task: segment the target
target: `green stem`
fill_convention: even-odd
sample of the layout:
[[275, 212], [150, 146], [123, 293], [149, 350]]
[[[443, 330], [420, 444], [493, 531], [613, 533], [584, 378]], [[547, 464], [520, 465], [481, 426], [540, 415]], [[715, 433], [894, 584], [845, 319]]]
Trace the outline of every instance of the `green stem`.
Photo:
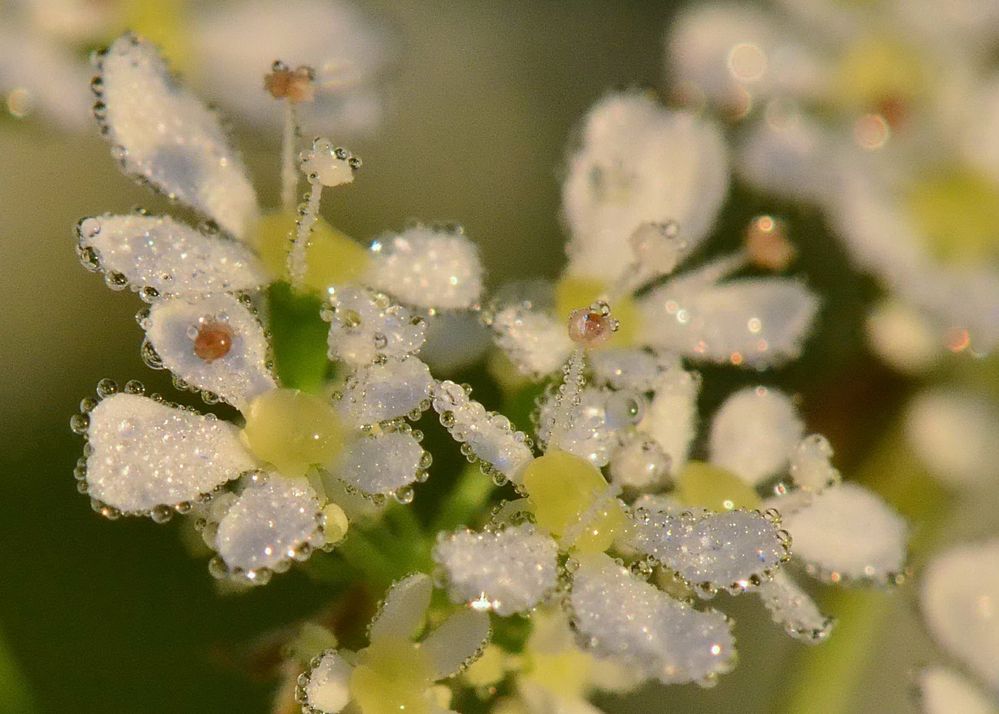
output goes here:
[[38, 710], [20, 668], [0, 632], [0, 709], [11, 714], [31, 714]]

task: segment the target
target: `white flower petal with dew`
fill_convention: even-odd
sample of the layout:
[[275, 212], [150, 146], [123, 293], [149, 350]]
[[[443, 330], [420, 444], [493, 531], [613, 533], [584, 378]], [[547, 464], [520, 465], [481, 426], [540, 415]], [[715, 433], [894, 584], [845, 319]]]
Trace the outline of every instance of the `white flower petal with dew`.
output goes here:
[[433, 551], [434, 560], [447, 572], [450, 595], [453, 601], [470, 603], [482, 597], [497, 614], [504, 617], [519, 612], [526, 612], [542, 601], [557, 584], [557, 546], [551, 538], [538, 534], [532, 525], [524, 524], [480, 533], [461, 531], [440, 535]]
[[[637, 550], [654, 558], [693, 586], [708, 586], [710, 595], [716, 589], [730, 589], [735, 593], [749, 589], [770, 578], [772, 573], [788, 556], [788, 549], [777, 526], [757, 511], [736, 511], [717, 513], [704, 512], [676, 515], [652, 511], [644, 514], [637, 521], [631, 543]], [[704, 594], [703, 588], [697, 588], [698, 594]]]
[[424, 451], [410, 433], [405, 431], [393, 431], [375, 435], [359, 437], [349, 445], [336, 471], [341, 479], [368, 494], [390, 494], [416, 481], [421, 473]]
[[789, 474], [796, 485], [803, 490], [817, 492], [840, 483], [841, 475], [837, 469], [831, 465], [833, 450], [829, 442], [823, 435], [815, 434], [803, 438], [790, 455]]
[[232, 148], [217, 116], [195, 96], [176, 83], [163, 59], [153, 45], [132, 35], [125, 35], [115, 41], [99, 60], [100, 97], [95, 111], [100, 117], [108, 139], [125, 172], [144, 180], [167, 195], [197, 210], [237, 237], [245, 237], [257, 215], [256, 197], [241, 160]]
[[359, 368], [349, 377], [343, 389], [343, 398], [345, 409], [353, 421], [360, 425], [368, 425], [403, 416], [415, 411], [423, 410], [427, 406], [433, 386], [433, 379], [427, 366], [419, 358], [411, 356], [400, 360], [393, 359]]
[[792, 535], [792, 553], [820, 575], [836, 580], [841, 577], [853, 580], [869, 579], [878, 582], [886, 582], [894, 575], [902, 571], [905, 565], [907, 530], [905, 521], [878, 496], [864, 487], [847, 481], [816, 495], [810, 503], [791, 513], [784, 513], [783, 527]]
[[905, 429], [909, 444], [931, 473], [944, 483], [954, 486], [983, 487], [999, 478], [999, 441], [996, 437], [999, 432], [999, 408], [981, 395], [954, 389], [939, 387], [922, 391], [912, 401], [906, 410]]
[[302, 689], [304, 697], [303, 704], [323, 714], [337, 714], [350, 702], [350, 679], [353, 669], [352, 665], [334, 650], [328, 650], [322, 654], [318, 663], [307, 672], [308, 681]]
[[941, 646], [963, 663], [994, 690], [999, 689], [999, 538], [980, 543], [973, 543], [957, 546], [935, 557], [924, 570], [921, 597], [921, 608], [930, 632]]
[[748, 387], [734, 393], [720, 406], [712, 420], [709, 445], [710, 461], [729, 470], [751, 485], [755, 485], [782, 470], [803, 436], [804, 426], [791, 399], [777, 389], [766, 387]]
[[564, 364], [574, 345], [568, 336], [566, 323], [547, 312], [540, 311], [523, 304], [513, 304], [498, 309], [492, 316], [490, 324], [497, 345], [521, 373], [536, 378], [541, 378], [558, 370]]
[[119, 215], [106, 214], [83, 219], [78, 225], [79, 246], [93, 250], [100, 268], [104, 273], [124, 275], [135, 289], [152, 288], [161, 296], [188, 296], [253, 290], [270, 282], [266, 270], [253, 253], [244, 244], [220, 236], [206, 234], [169, 217], [133, 214]]
[[592, 107], [583, 122], [581, 145], [569, 158], [567, 178], [562, 189], [563, 210], [572, 236], [568, 246], [570, 275], [616, 280], [633, 259], [627, 240], [642, 223], [677, 223], [688, 254], [701, 242], [713, 225], [728, 190], [729, 169], [726, 146], [720, 131], [713, 123], [694, 114], [668, 110], [649, 95], [636, 91], [610, 94]]
[[669, 472], [675, 475], [682, 470], [688, 458], [690, 447], [698, 428], [697, 400], [701, 384], [699, 373], [685, 371], [677, 364], [664, 371], [654, 385], [654, 395], [638, 428], [642, 432], [652, 437], [670, 459]]
[[331, 323], [328, 338], [328, 355], [330, 359], [343, 361], [355, 367], [374, 363], [377, 357], [402, 358], [417, 353], [425, 340], [426, 322], [400, 305], [393, 304], [388, 297], [360, 287], [347, 286], [335, 290], [330, 297], [330, 311], [324, 316]]
[[612, 482], [618, 486], [638, 491], [653, 490], [663, 485], [670, 470], [671, 458], [663, 450], [656, 440], [640, 432], [635, 432], [629, 436], [613, 454], [609, 470]]
[[639, 301], [644, 329], [642, 339], [655, 348], [670, 350], [691, 359], [760, 367], [781, 363], [798, 356], [811, 328], [819, 304], [816, 296], [796, 280], [779, 278], [748, 278], [707, 286], [697, 281], [689, 281], [686, 275], [654, 290]]
[[789, 635], [808, 644], [815, 644], [824, 640], [831, 631], [835, 623], [834, 619], [823, 614], [809, 595], [802, 590], [782, 569], [775, 573], [771, 580], [762, 584], [757, 592], [776, 623], [782, 625]]
[[734, 639], [724, 616], [714, 611], [701, 612], [667, 595], [653, 586], [637, 578], [606, 555], [600, 554], [583, 558], [574, 575], [570, 603], [575, 629], [586, 639], [597, 654], [622, 659], [632, 668], [666, 684], [709, 681], [715, 676], [730, 670], [734, 663]]
[[999, 705], [960, 673], [948, 667], [938, 665], [922, 669], [916, 676], [916, 683], [919, 689], [921, 709], [924, 714], [999, 714]]
[[442, 381], [435, 386], [433, 396], [433, 408], [440, 415], [442, 424], [457, 441], [468, 445], [475, 457], [510, 479], [516, 481], [522, 469], [533, 457], [525, 434], [515, 430], [507, 418], [501, 415], [488, 413], [481, 403], [471, 399], [462, 386], [450, 381]]
[[[558, 448], [583, 458], [599, 468], [607, 464], [618, 444], [618, 430], [626, 424], [612, 424], [610, 401], [623, 393], [604, 388], [585, 386], [579, 392], [579, 403], [570, 410], [570, 426], [560, 434]], [[549, 392], [539, 400], [537, 438], [542, 445], [547, 445], [553, 428], [557, 410], [556, 392]]]
[[[225, 294], [218, 294], [200, 299], [173, 298], [159, 301], [152, 305], [145, 321], [146, 337], [165, 368], [191, 387], [209, 391], [237, 408], [243, 408], [257, 395], [276, 387], [276, 383], [267, 366], [268, 354], [267, 339], [255, 315], [235, 298]], [[199, 330], [209, 331], [215, 329], [229, 330], [232, 336], [227, 353], [210, 361], [198, 356], [195, 351]]]
[[371, 248], [373, 260], [366, 279], [371, 285], [392, 295], [404, 304], [431, 309], [464, 309], [474, 306], [480, 298], [483, 288], [483, 271], [477, 246], [460, 231], [418, 226], [400, 232], [381, 236], [374, 241]]
[[304, 546], [317, 547], [323, 545], [321, 506], [314, 491], [305, 478], [288, 478], [271, 472], [254, 477], [218, 523], [214, 548], [230, 570], [241, 569], [249, 578], [262, 569], [272, 569], [296, 557]]
[[181, 408], [166, 405], [144, 396], [121, 393], [104, 398], [89, 414], [88, 443], [91, 451], [87, 458], [86, 482], [92, 497], [125, 513], [147, 512], [159, 506], [169, 506], [193, 501], [246, 471], [256, 468], [255, 462], [242, 446], [236, 427], [210, 416], [203, 416]]
[[782, 92], [798, 95], [814, 93], [822, 81], [821, 66], [811, 49], [800, 44], [792, 31], [779, 21], [779, 17], [755, 7], [725, 3], [710, 3], [690, 7], [679, 15], [667, 39], [667, 62], [673, 81], [683, 90], [692, 90], [727, 108], [738, 109], [749, 102], [747, 94], [757, 101], [773, 94]]
[[428, 657], [432, 668], [432, 677], [435, 681], [456, 675], [481, 654], [488, 641], [490, 634], [490, 625], [488, 613], [467, 609], [451, 615], [439, 625], [422, 641], [420, 648], [424, 655]]
[[396, 581], [387, 593], [369, 627], [369, 640], [373, 642], [380, 639], [411, 639], [424, 624], [431, 598], [433, 587], [430, 577], [420, 572]]
[[316, 71], [314, 101], [296, 107], [306, 136], [329, 133], [368, 134], [376, 128], [382, 111], [382, 100], [372, 86], [389, 57], [388, 36], [356, 6], [342, 0], [254, 0], [245, 3], [199, 4], [191, 27], [191, 41], [198, 66], [198, 76], [207, 96], [231, 109], [238, 119], [275, 129], [281, 126], [283, 105], [261, 90], [262, 79], [276, 59], [291, 67], [309, 65]]

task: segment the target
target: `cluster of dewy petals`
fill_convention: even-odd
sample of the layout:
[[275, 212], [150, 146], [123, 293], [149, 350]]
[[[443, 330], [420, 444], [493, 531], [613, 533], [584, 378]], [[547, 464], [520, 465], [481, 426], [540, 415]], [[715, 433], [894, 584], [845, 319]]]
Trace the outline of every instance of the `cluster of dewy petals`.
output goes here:
[[431, 692], [433, 683], [459, 674], [481, 653], [490, 635], [488, 614], [468, 609], [450, 615], [419, 642], [412, 641], [424, 626], [433, 588], [430, 577], [417, 573], [395, 583], [387, 594], [369, 628], [369, 646], [355, 653], [347, 650], [327, 650], [312, 661], [309, 670], [300, 677], [296, 694], [304, 714], [336, 714], [350, 705], [362, 714], [400, 710], [438, 714], [450, 711], [437, 702]]
[[999, 538], [981, 542], [958, 545], [936, 556], [927, 567], [923, 575], [921, 602], [922, 613], [930, 632], [938, 643], [994, 692], [999, 690]]
[[529, 523], [476, 533], [467, 530], [439, 535], [433, 553], [434, 560], [443, 568], [447, 576], [452, 601], [465, 603], [506, 616], [519, 612], [526, 612], [544, 600], [557, 584], [557, 546], [552, 539], [539, 533]]
[[314, 136], [332, 131], [354, 135], [369, 133], [379, 124], [383, 103], [376, 83], [390, 53], [389, 36], [359, 9], [345, 0], [255, 0], [236, 4], [204, 4], [193, 8], [190, 42], [197, 61], [197, 81], [210, 99], [226, 107], [242, 120], [275, 129], [282, 123], [282, 106], [261, 90], [261, 78], [276, 58], [292, 67], [307, 65], [314, 70], [315, 100], [297, 106], [298, 117], [304, 131]]
[[258, 216], [256, 197], [241, 160], [230, 145], [218, 116], [172, 77], [166, 63], [153, 45], [133, 35], [124, 35], [97, 56], [98, 76], [93, 86], [97, 97], [95, 113], [124, 171], [211, 219], [224, 230], [239, 238], [244, 238]]
[[574, 573], [569, 603], [575, 628], [597, 654], [622, 660], [645, 676], [667, 684], [691, 682], [707, 683], [734, 666], [734, 640], [726, 618], [715, 611], [700, 612], [639, 579], [604, 554], [583, 557]]
[[667, 110], [651, 97], [638, 91], [611, 94], [596, 104], [583, 122], [581, 144], [570, 156], [567, 178], [563, 186], [563, 208], [571, 235], [568, 251], [570, 259], [569, 273], [580, 276], [618, 278], [631, 261], [626, 241], [643, 223], [677, 223], [689, 252], [709, 233], [728, 190], [729, 168], [725, 143], [719, 130], [713, 123], [692, 114]]

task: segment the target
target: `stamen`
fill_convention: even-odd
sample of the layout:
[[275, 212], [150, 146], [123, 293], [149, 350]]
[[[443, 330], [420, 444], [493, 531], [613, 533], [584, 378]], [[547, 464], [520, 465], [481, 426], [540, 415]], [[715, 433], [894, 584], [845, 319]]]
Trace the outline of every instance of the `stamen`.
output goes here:
[[202, 321], [193, 339], [195, 355], [209, 364], [226, 356], [232, 349], [234, 333], [231, 327], [223, 322], [212, 320]]
[[304, 65], [291, 70], [283, 62], [275, 61], [270, 74], [265, 75], [264, 87], [274, 98], [285, 101], [284, 125], [282, 144], [282, 188], [281, 195], [283, 208], [288, 211], [292, 209], [297, 186], [297, 173], [295, 169], [295, 152], [299, 132], [296, 108], [297, 103], [313, 101], [315, 93], [314, 82], [315, 71], [310, 67]]

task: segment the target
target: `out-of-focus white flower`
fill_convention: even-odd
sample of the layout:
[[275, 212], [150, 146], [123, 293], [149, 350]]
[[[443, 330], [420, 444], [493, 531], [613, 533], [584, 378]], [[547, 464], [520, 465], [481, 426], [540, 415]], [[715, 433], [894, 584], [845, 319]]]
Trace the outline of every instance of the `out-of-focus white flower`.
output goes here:
[[945, 352], [945, 345], [932, 321], [928, 319], [925, 313], [898, 299], [889, 297], [881, 302], [871, 311], [866, 323], [867, 338], [873, 352], [891, 366], [907, 374], [917, 374], [925, 371], [938, 362]]
[[190, 80], [214, 102], [225, 107], [237, 121], [271, 130], [282, 123], [282, 110], [263, 89], [262, 78], [273, 62], [280, 60], [293, 66], [306, 65], [315, 70], [315, 100], [299, 112], [302, 125], [310, 134], [362, 135], [371, 133], [380, 123], [384, 102], [379, 83], [390, 54], [390, 36], [348, 0], [303, 0], [202, 3], [182, 2], [156, 7], [146, 3], [118, 2], [96, 3], [77, 0], [13, 1], [0, 17], [0, 89], [6, 96], [8, 112], [24, 117], [36, 110], [65, 129], [82, 130], [88, 127], [88, 99], [85, 88], [91, 72], [79, 58], [86, 48], [126, 29], [149, 34], [168, 47], [174, 61], [181, 63]]
[[852, 8], [824, 0], [784, 0], [776, 10], [719, 4], [696, 6], [680, 16], [668, 40], [668, 62], [683, 93], [699, 94], [730, 109], [734, 97], [741, 98], [739, 117], [752, 116], [740, 130], [735, 165], [741, 176], [765, 190], [823, 206], [859, 267], [878, 276], [888, 290], [922, 314], [935, 339], [955, 350], [989, 351], [999, 340], [999, 266], [996, 261], [999, 238], [999, 150], [993, 129], [999, 104], [992, 58], [999, 38], [989, 23], [975, 20], [994, 16], [994, 3], [957, 3], [926, 18], [921, 5], [891, 2]]
[[949, 711], [997, 712], [994, 696], [999, 690], [999, 540], [992, 539], [984, 542], [959, 545], [936, 556], [924, 571], [921, 595], [921, 609], [930, 632], [943, 649], [979, 680], [990, 694], [981, 691], [963, 676], [949, 668], [938, 666], [923, 671], [918, 678], [924, 712], [928, 714], [942, 714]]
[[400, 580], [391, 587], [369, 627], [369, 645], [356, 652], [344, 649], [328, 650], [314, 659], [309, 668], [299, 679], [297, 695], [304, 714], [336, 714], [349, 706], [363, 714], [400, 710], [438, 714], [451, 712], [447, 705], [450, 692], [433, 684], [458, 675], [479, 656], [488, 641], [490, 633], [488, 614], [472, 609], [466, 609], [450, 615], [419, 641], [413, 641], [423, 631], [433, 589], [431, 578], [420, 573]]
[[817, 308], [817, 299], [797, 280], [773, 277], [725, 279], [750, 265], [781, 270], [791, 256], [779, 222], [768, 216], [760, 217], [750, 228], [745, 249], [664, 280], [708, 236], [728, 189], [728, 158], [718, 127], [691, 113], [669, 111], [645, 94], [627, 92], [609, 95], [593, 107], [584, 122], [580, 146], [572, 153], [563, 192], [563, 207], [571, 234], [568, 245], [569, 265], [555, 290], [554, 307], [536, 299], [498, 301], [489, 318], [498, 345], [522, 373], [540, 378], [562, 365], [572, 348], [562, 325], [570, 312], [601, 299], [611, 303], [622, 326], [606, 348], [617, 355], [594, 363], [610, 375], [628, 372], [619, 361], [650, 363], [649, 349], [661, 357], [671, 355], [759, 367], [797, 356]]

